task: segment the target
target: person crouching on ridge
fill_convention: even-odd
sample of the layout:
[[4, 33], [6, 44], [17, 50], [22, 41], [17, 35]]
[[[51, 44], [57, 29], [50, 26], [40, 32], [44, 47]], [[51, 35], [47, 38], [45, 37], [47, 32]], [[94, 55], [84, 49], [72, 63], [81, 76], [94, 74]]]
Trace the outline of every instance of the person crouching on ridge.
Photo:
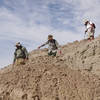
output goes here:
[[[57, 41], [55, 39], [54, 40], [52, 35], [48, 35], [48, 41], [42, 45], [37, 48], [39, 49], [44, 46], [46, 45], [50, 46], [48, 48], [48, 55], [51, 56], [56, 56], [57, 52], [58, 48], [59, 50], [59, 45]], [[61, 52], [61, 51], [60, 50], [60, 52]]]
[[90, 21], [86, 20], [88, 21], [85, 21], [84, 26], [85, 24], [86, 28], [85, 34], [88, 33], [88, 40], [91, 40], [89, 41], [94, 40], [94, 35], [96, 26], [95, 25], [95, 24]]
[[27, 49], [20, 44], [20, 42], [16, 43], [15, 47], [16, 45], [16, 49], [14, 53], [14, 58], [13, 65], [24, 65], [26, 61], [27, 59], [28, 61], [28, 53]]

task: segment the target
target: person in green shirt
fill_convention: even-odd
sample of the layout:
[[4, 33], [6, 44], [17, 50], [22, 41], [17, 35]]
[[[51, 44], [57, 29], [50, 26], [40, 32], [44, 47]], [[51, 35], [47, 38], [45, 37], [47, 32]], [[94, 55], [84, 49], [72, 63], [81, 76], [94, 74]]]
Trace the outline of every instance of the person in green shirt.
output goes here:
[[28, 60], [28, 52], [26, 48], [19, 43], [21, 42], [16, 43], [15, 47], [16, 45], [16, 51], [15, 49], [14, 56], [13, 65], [21, 65], [25, 64], [26, 60]]

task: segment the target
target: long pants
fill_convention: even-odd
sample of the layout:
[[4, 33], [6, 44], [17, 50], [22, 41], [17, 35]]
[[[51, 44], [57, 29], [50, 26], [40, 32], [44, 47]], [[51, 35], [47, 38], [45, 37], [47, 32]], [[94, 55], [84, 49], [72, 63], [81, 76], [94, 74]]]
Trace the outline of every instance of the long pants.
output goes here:
[[95, 30], [91, 28], [89, 28], [87, 32], [88, 34], [88, 38], [94, 37], [94, 34]]

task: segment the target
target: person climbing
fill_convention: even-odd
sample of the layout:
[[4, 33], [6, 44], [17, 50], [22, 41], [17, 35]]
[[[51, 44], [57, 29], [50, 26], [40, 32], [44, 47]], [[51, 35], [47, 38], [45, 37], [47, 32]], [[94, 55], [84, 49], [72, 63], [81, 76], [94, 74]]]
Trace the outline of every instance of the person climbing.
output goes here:
[[28, 52], [26, 48], [20, 44], [20, 42], [16, 43], [15, 47], [16, 45], [16, 49], [14, 53], [14, 58], [13, 65], [24, 65], [26, 61], [27, 59], [28, 61]]
[[[54, 38], [53, 40], [53, 35], [48, 35], [48, 41], [42, 45], [37, 48], [39, 49], [44, 46], [46, 45], [50, 46], [48, 48], [48, 55], [51, 56], [56, 56], [58, 48], [59, 50], [60, 48], [58, 47], [60, 47], [58, 43]], [[60, 52], [61, 54], [61, 51]]]
[[88, 40], [91, 40], [89, 41], [94, 40], [94, 35], [96, 26], [95, 25], [95, 24], [90, 21], [86, 20], [84, 24], [86, 27], [85, 34], [88, 33]]

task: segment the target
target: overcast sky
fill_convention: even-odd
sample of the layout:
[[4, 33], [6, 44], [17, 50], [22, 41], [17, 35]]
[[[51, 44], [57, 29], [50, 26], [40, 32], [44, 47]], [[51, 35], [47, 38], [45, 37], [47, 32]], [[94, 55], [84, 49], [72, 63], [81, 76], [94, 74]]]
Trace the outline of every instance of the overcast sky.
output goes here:
[[53, 34], [56, 40], [57, 39], [58, 40], [60, 44], [67, 44], [67, 42], [71, 42], [76, 40], [80, 40], [84, 38], [84, 27], [83, 22], [85, 19], [89, 19], [95, 23], [97, 28], [96, 29], [96, 35], [97, 37], [100, 33], [100, 0], [0, 0], [0, 67], [3, 67], [13, 62], [13, 54], [15, 47], [14, 48], [15, 43], [20, 41], [23, 45], [27, 47], [28, 51], [30, 51], [37, 48], [40, 44], [45, 42], [47, 39], [48, 34]]

